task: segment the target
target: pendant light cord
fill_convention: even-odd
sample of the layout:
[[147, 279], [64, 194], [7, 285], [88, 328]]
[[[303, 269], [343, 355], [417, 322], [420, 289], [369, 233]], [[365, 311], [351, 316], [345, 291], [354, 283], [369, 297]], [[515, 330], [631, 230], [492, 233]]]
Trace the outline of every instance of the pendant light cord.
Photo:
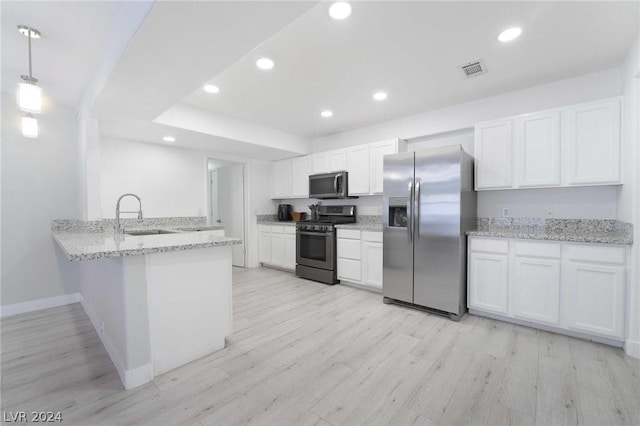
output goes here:
[[32, 67], [31, 48], [31, 37], [32, 31], [31, 27], [28, 27], [28, 47], [29, 67], [29, 79], [31, 84], [33, 82], [32, 71]]

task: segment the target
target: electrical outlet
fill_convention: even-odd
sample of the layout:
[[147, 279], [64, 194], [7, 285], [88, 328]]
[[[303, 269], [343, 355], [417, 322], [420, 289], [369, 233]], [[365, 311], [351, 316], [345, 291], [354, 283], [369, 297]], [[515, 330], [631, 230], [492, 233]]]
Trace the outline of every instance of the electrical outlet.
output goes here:
[[104, 322], [102, 319], [100, 322], [100, 334], [103, 335], [104, 333], [104, 329], [105, 327]]
[[510, 208], [508, 207], [503, 207], [502, 210], [502, 217], [510, 217]]

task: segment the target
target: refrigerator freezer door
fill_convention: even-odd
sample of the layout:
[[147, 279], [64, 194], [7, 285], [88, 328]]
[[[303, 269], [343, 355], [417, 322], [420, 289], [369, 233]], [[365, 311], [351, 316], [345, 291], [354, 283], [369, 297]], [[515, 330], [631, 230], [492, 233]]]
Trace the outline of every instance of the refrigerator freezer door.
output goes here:
[[384, 156], [384, 186], [383, 209], [383, 296], [413, 304], [413, 251], [412, 218], [414, 171], [414, 152]]
[[419, 305], [455, 314], [459, 314], [461, 273], [460, 264], [461, 249], [460, 226], [460, 179], [462, 152], [458, 149], [447, 148], [419, 151], [415, 151], [415, 174], [416, 186], [420, 186], [416, 192], [415, 209], [418, 214], [415, 215], [414, 256], [414, 298], [413, 303]]

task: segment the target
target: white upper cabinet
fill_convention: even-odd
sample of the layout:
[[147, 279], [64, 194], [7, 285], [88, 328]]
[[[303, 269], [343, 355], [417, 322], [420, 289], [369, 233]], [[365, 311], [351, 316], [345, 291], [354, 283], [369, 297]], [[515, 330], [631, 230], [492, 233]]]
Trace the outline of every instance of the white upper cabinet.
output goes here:
[[370, 192], [370, 149], [369, 144], [346, 149], [347, 166], [346, 169], [349, 173], [349, 195], [368, 195]]
[[329, 172], [329, 157], [327, 152], [315, 154], [311, 156], [312, 164], [312, 174], [316, 174], [325, 173]]
[[312, 160], [312, 174], [319, 174], [347, 170], [346, 150], [342, 149], [341, 150], [337, 150], [319, 153], [311, 156]]
[[512, 168], [513, 160], [512, 149], [513, 145], [512, 138], [512, 119], [507, 119], [477, 124], [475, 127], [475, 163], [476, 176], [475, 183], [476, 189], [502, 189], [511, 188], [513, 184]]
[[392, 139], [374, 143], [370, 145], [371, 155], [371, 169], [371, 194], [383, 194], [384, 171], [383, 168], [384, 160], [384, 156], [398, 153], [406, 149], [406, 142], [398, 139]]
[[291, 198], [293, 189], [292, 180], [293, 176], [292, 171], [292, 159], [287, 159], [285, 160], [275, 161], [271, 163], [271, 198], [279, 199], [282, 198]]
[[336, 151], [332, 151], [328, 153], [329, 163], [329, 172], [343, 171], [347, 170], [347, 161], [346, 150], [338, 150]]
[[620, 183], [620, 166], [621, 158], [620, 154], [621, 138], [621, 111], [620, 98], [588, 103], [565, 108], [563, 118], [566, 125], [565, 131], [567, 154], [567, 185], [596, 184], [613, 184]]
[[310, 175], [342, 171], [347, 171], [349, 175], [349, 195], [360, 196], [379, 194], [383, 193], [383, 159], [385, 155], [395, 154], [406, 150], [406, 142], [399, 139], [393, 139], [369, 144], [361, 145], [278, 161], [271, 162], [271, 199], [296, 198], [308, 198], [308, 180]]
[[515, 123], [516, 155], [517, 185], [521, 187], [545, 187], [557, 186], [561, 185], [560, 158], [560, 110], [525, 115], [516, 118]]
[[593, 102], [570, 106], [554, 110], [521, 115], [488, 122], [478, 123], [475, 127], [475, 150], [476, 190], [606, 185], [621, 184], [621, 104], [620, 97]]
[[312, 170], [312, 156], [304, 156], [292, 159], [292, 174], [293, 182], [292, 197], [297, 198], [308, 198], [309, 184], [308, 178]]

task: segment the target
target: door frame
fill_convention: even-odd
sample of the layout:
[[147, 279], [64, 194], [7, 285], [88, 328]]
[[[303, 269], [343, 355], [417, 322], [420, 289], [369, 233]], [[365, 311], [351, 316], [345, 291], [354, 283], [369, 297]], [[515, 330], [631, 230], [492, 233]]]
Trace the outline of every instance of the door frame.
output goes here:
[[228, 165], [242, 165], [243, 173], [243, 207], [242, 211], [243, 217], [243, 243], [244, 247], [243, 256], [245, 268], [249, 268], [248, 256], [249, 248], [248, 243], [251, 239], [249, 235], [250, 229], [248, 219], [248, 212], [250, 208], [250, 203], [248, 179], [249, 171], [248, 162], [237, 159], [221, 156], [206, 155], [204, 161], [204, 171], [206, 183], [205, 188], [205, 196], [207, 211], [206, 210], [207, 224], [212, 225], [216, 225], [211, 222], [212, 218], [211, 199], [211, 180], [209, 166], [209, 160], [216, 160], [228, 162]]

